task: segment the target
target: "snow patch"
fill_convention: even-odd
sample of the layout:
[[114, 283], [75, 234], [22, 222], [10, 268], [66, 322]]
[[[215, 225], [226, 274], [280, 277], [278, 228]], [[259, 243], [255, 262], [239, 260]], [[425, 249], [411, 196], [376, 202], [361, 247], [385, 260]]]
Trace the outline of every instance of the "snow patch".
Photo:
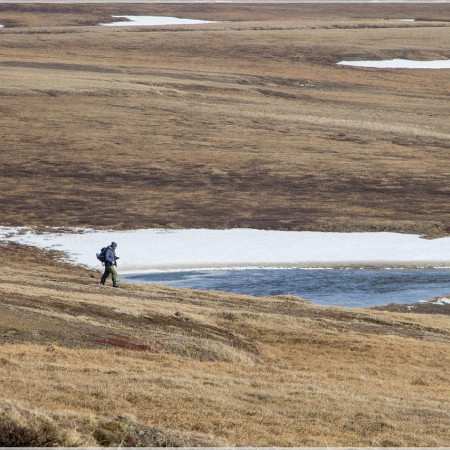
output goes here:
[[114, 241], [118, 243], [117, 253], [120, 258], [120, 270], [121, 274], [161, 270], [194, 268], [289, 267], [315, 268], [320, 267], [427, 267], [445, 267], [450, 265], [450, 237], [431, 240], [421, 239], [420, 236], [392, 233], [339, 233], [272, 231], [249, 229], [212, 230], [206, 229], [167, 230], [157, 229], [146, 229], [126, 231], [101, 231], [89, 229], [50, 229], [46, 232], [39, 232], [35, 229], [23, 228], [0, 227], [0, 240], [65, 252], [71, 262], [93, 268], [100, 268], [95, 255], [102, 247]]
[[151, 26], [174, 25], [188, 25], [195, 24], [214, 23], [218, 23], [214, 21], [201, 20], [187, 19], [174, 17], [160, 16], [141, 16], [127, 15], [125, 16], [111, 16], [115, 18], [126, 19], [128, 20], [124, 20], [110, 23], [104, 23], [99, 25], [106, 26]]
[[443, 298], [439, 299], [435, 302], [431, 302], [431, 304], [436, 305], [442, 306], [448, 304], [450, 305], [450, 298]]
[[377, 68], [407, 69], [450, 69], [450, 60], [419, 61], [414, 60], [396, 59], [391, 60], [369, 61], [342, 61], [337, 64], [339, 65], [352, 66], [356, 67]]

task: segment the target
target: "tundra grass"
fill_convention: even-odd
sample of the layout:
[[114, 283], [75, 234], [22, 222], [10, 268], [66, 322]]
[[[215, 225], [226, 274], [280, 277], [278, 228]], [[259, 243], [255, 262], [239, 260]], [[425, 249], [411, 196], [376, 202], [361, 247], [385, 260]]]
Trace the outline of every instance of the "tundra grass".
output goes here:
[[[142, 227], [184, 228], [189, 227], [223, 228], [246, 227], [269, 229], [343, 231], [397, 231], [440, 236], [448, 233], [448, 207], [449, 79], [447, 70], [384, 70], [343, 67], [336, 64], [343, 59], [449, 59], [449, 10], [446, 4], [319, 5], [303, 4], [267, 5], [205, 4], [173, 5], [0, 5], [1, 40], [0, 61], [0, 125], [2, 169], [0, 176], [2, 225], [86, 226], [127, 229]], [[96, 25], [120, 14], [157, 14], [223, 21], [215, 24], [157, 27], [103, 27]], [[406, 18], [417, 19], [413, 22], [399, 21]]]
[[[373, 70], [337, 66], [343, 59], [449, 59], [448, 5], [227, 5], [24, 5], [0, 4], [0, 83], [1, 225], [82, 226], [123, 229], [150, 227], [244, 227], [298, 230], [415, 232], [435, 236], [448, 234], [448, 74], [444, 71]], [[292, 297], [256, 298], [227, 294], [124, 284], [119, 290], [99, 286], [99, 273], [66, 265], [39, 251], [1, 243], [2, 275], [0, 282], [0, 444], [8, 446], [249, 446], [449, 446], [449, 316], [320, 307]], [[125, 29], [96, 26], [119, 14], [156, 14], [225, 21], [201, 26]]]
[[289, 296], [257, 298], [231, 294], [126, 284], [119, 289], [99, 285], [99, 273], [65, 265], [40, 252], [31, 255], [28, 249], [6, 244], [1, 250], [7, 261], [0, 282], [0, 356], [1, 372], [0, 425], [22, 439], [12, 442], [4, 437], [1, 444], [30, 446], [35, 438], [38, 445], [142, 445], [225, 446], [446, 446], [449, 441], [449, 358], [450, 332], [448, 315], [428, 315], [320, 306]]

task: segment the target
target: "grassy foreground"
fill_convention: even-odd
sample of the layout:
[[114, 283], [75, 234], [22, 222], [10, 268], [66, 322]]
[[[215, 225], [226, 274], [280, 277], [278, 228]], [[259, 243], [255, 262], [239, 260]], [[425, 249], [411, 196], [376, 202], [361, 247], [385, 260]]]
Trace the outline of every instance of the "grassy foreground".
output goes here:
[[212, 446], [236, 445], [269, 446], [446, 446], [449, 442], [449, 373], [450, 337], [449, 316], [412, 314], [318, 306], [293, 297], [255, 298], [237, 295], [137, 285], [123, 285], [119, 290], [98, 285], [99, 273], [58, 263], [52, 255], [14, 245], [2, 245], [1, 250], [4, 265], [0, 282], [0, 445]]

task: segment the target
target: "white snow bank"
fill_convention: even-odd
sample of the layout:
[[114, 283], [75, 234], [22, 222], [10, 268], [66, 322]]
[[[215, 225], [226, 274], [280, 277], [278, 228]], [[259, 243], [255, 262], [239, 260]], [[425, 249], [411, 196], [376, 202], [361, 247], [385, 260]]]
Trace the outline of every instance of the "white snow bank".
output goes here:
[[337, 64], [358, 67], [379, 68], [409, 69], [450, 69], [450, 60], [421, 61], [398, 59], [391, 60], [369, 61], [342, 61]]
[[100, 249], [114, 241], [118, 243], [117, 255], [120, 256], [119, 265], [121, 274], [160, 270], [196, 268], [242, 267], [340, 267], [344, 266], [373, 267], [411, 266], [430, 267], [450, 266], [450, 238], [425, 240], [416, 235], [389, 233], [336, 233], [268, 231], [249, 229], [214, 230], [200, 229], [174, 230], [150, 229], [123, 231], [72, 230], [66, 233], [55, 231], [38, 234], [33, 229], [0, 227], [0, 240], [14, 242], [41, 248], [66, 252], [72, 262], [90, 267], [101, 267], [95, 256]]
[[119, 21], [110, 23], [99, 24], [105, 26], [150, 26], [173, 25], [189, 25], [194, 24], [213, 23], [217, 22], [202, 20], [186, 19], [174, 17], [160, 16], [140, 16], [129, 15], [125, 16], [111, 16], [115, 18], [128, 19], [128, 20]]
[[434, 305], [438, 305], [442, 306], [446, 304], [450, 304], [450, 298], [442, 298], [440, 300], [439, 298], [436, 302], [432, 302], [430, 303]]

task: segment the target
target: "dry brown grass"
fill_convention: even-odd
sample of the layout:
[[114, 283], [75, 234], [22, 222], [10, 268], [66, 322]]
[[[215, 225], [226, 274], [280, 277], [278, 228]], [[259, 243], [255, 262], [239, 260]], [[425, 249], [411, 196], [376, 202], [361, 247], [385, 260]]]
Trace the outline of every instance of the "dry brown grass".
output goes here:
[[[450, 58], [448, 5], [151, 5], [1, 5], [0, 89], [1, 225], [31, 225], [115, 227], [214, 227], [249, 226], [259, 228], [333, 230], [386, 230], [448, 234], [447, 181], [449, 172], [448, 73], [441, 71], [402, 71], [351, 69], [334, 64], [343, 58]], [[0, 445], [219, 446], [225, 445], [298, 446], [444, 446], [449, 444], [449, 316], [322, 307], [290, 297], [259, 298], [128, 284], [118, 290], [98, 285], [99, 274], [59, 263], [41, 252], [1, 243], [2, 271], [0, 286]], [[116, 14], [154, 14], [236, 21], [221, 24], [155, 29], [113, 29], [92, 26]], [[409, 24], [388, 19], [414, 17], [422, 20]]]
[[[0, 149], [3, 167], [0, 177], [2, 223], [10, 225], [79, 225], [126, 228], [149, 227], [246, 227], [300, 230], [389, 230], [434, 234], [448, 233], [449, 124], [448, 119], [450, 82], [447, 71], [370, 70], [336, 66], [340, 59], [377, 58], [449, 59], [449, 11], [448, 4], [315, 5], [307, 4], [265, 5], [189, 4], [155, 5], [4, 5], [0, 6], [1, 39], [0, 60]], [[159, 14], [232, 21], [211, 25], [153, 28], [108, 28], [93, 26], [115, 14]], [[418, 22], [398, 22], [395, 18], [417, 18]]]
[[38, 444], [77, 445], [146, 445], [221, 446], [225, 445], [292, 446], [446, 446], [449, 441], [449, 365], [450, 329], [448, 316], [409, 314], [317, 306], [293, 297], [256, 298], [227, 294], [137, 285], [124, 285], [118, 290], [98, 285], [99, 274], [59, 263], [44, 254], [13, 245], [1, 247], [4, 265], [0, 282], [0, 366], [1, 404], [0, 427], [15, 430], [14, 435], [41, 439]]

